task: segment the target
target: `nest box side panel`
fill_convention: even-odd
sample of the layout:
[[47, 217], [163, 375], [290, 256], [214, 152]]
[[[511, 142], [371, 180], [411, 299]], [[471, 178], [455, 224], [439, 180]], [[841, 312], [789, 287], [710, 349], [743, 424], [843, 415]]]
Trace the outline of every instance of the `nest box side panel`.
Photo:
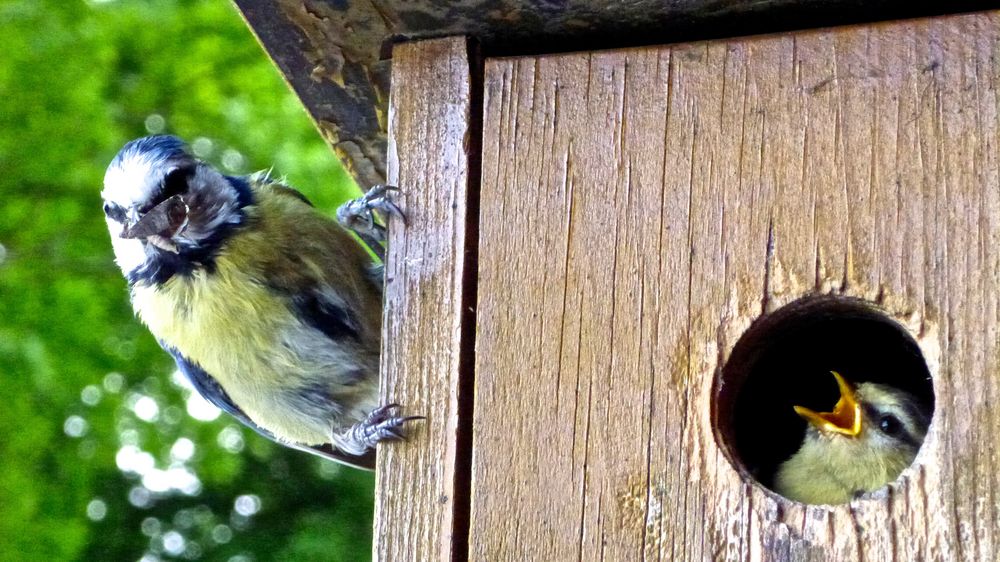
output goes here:
[[407, 415], [424, 415], [427, 419], [409, 423], [407, 441], [381, 444], [377, 452], [374, 560], [444, 560], [460, 557], [466, 550], [469, 445], [459, 434], [471, 421], [462, 419], [462, 382], [471, 367], [466, 351], [473, 343], [466, 332], [471, 322], [468, 311], [474, 302], [466, 275], [474, 272], [474, 264], [466, 266], [468, 247], [466, 240], [470, 170], [468, 151], [473, 100], [469, 59], [465, 38], [446, 38], [397, 46], [390, 107], [389, 180], [403, 188], [397, 202], [406, 215], [406, 223], [393, 219], [386, 263], [380, 397], [383, 403], [399, 402]]
[[[1000, 475], [995, 452], [1000, 449], [1000, 338], [1000, 15], [982, 13], [791, 34], [608, 52], [488, 60], [485, 71], [470, 549], [472, 559], [532, 559], [911, 560], [995, 560], [1000, 549]], [[931, 367], [938, 409], [916, 464], [888, 489], [842, 506], [806, 506], [786, 500], [741, 475], [719, 445], [713, 426], [713, 381], [740, 336], [758, 316], [808, 294], [846, 295], [876, 302], [914, 335]]]

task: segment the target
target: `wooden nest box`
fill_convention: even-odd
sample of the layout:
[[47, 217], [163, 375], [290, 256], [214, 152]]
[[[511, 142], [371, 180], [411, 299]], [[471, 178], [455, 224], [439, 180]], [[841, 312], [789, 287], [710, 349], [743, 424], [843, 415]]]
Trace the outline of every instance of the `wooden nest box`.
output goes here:
[[[495, 0], [447, 3], [418, 0], [235, 0], [246, 19], [362, 187], [385, 180], [402, 188], [407, 225], [393, 223], [387, 265], [382, 373], [382, 396], [426, 417], [406, 443], [379, 447], [374, 556], [378, 560], [997, 560], [1000, 555], [1000, 147], [1000, 13], [920, 14], [914, 3], [774, 0], [746, 3]], [[935, 405], [932, 423], [916, 461], [894, 484], [840, 506], [798, 504], [770, 491], [753, 459], [733, 435], [756, 422], [733, 413], [760, 350], [791, 341], [771, 354], [807, 372], [838, 364], [904, 378], [915, 371]], [[762, 447], [781, 442], [783, 429], [761, 425], [754, 430]], [[762, 396], [793, 382], [758, 384]]]

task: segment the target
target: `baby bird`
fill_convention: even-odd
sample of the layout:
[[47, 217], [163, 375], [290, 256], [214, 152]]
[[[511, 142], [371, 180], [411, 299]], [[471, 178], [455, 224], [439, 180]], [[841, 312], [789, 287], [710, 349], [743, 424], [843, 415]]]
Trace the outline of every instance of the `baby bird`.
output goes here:
[[859, 384], [855, 390], [838, 372], [831, 372], [837, 381], [841, 396], [832, 412], [818, 413], [800, 406], [795, 406], [795, 411], [809, 422], [801, 448], [777, 468], [773, 489], [787, 498], [808, 504], [839, 504], [848, 502], [858, 494], [876, 490], [894, 480], [914, 459], [928, 429], [929, 415], [912, 395], [898, 388], [869, 382]]
[[[173, 136], [156, 135], [128, 142], [109, 164], [104, 181], [104, 211], [118, 265], [127, 279], [134, 310], [202, 396], [253, 429], [280, 443], [358, 467], [373, 467], [375, 442], [402, 437], [402, 425], [415, 417], [400, 417], [398, 404], [378, 407], [378, 382], [382, 303], [382, 271], [346, 230], [314, 209], [301, 194], [263, 174], [231, 178], [189, 154], [183, 142]], [[381, 185], [344, 207], [343, 218], [359, 228], [367, 241], [384, 241], [384, 229], [373, 220], [372, 211], [399, 214]]]

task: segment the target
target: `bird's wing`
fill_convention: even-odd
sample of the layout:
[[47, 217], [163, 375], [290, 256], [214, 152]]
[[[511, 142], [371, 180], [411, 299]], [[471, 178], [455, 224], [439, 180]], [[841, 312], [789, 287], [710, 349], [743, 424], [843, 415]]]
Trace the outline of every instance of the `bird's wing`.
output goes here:
[[314, 206], [307, 197], [297, 190], [283, 184], [277, 183], [271, 183], [267, 185], [275, 192], [282, 195], [293, 197], [300, 200], [310, 206]]
[[334, 292], [310, 286], [310, 290], [303, 290], [292, 296], [292, 302], [298, 317], [304, 320], [307, 324], [323, 333], [326, 337], [333, 341], [337, 341], [346, 338], [358, 339], [360, 329], [357, 318], [352, 314], [347, 306], [341, 303]]
[[310, 206], [314, 206], [306, 196], [297, 190], [270, 176], [270, 170], [264, 170], [241, 178], [242, 180], [271, 190], [275, 193], [281, 195], [294, 197]]
[[348, 455], [328, 444], [318, 445], [309, 445], [280, 441], [269, 431], [259, 426], [236, 405], [218, 382], [198, 365], [184, 357], [179, 351], [161, 343], [162, 347], [173, 357], [179, 369], [203, 398], [261, 435], [279, 444], [341, 463], [352, 467], [370, 470], [374, 469], [375, 451], [370, 451], [361, 456]]
[[[290, 297], [297, 316], [335, 342], [346, 337], [357, 339], [361, 328], [357, 317], [336, 291], [329, 288], [324, 278], [315, 276], [314, 270], [334, 270], [344, 273], [344, 267], [331, 268], [329, 263], [316, 263], [314, 267], [306, 267], [301, 262], [285, 261], [284, 266], [264, 273], [269, 275], [265, 281], [271, 288]], [[266, 170], [246, 178], [259, 189], [284, 198], [294, 198], [312, 207], [311, 202], [300, 192], [272, 178]], [[381, 267], [376, 272], [372, 272], [367, 280], [374, 282], [381, 293]], [[353, 241], [347, 231], [336, 227], [330, 222], [335, 231]], [[312, 233], [317, 237], [326, 237], [330, 232], [326, 230]], [[329, 222], [323, 221], [324, 226]]]

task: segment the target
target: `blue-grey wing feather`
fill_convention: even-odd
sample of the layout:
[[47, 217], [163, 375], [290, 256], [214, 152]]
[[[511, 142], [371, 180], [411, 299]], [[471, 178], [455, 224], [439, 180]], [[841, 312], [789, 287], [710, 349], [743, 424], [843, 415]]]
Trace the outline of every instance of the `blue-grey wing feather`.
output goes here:
[[329, 339], [335, 342], [344, 338], [358, 339], [359, 330], [358, 321], [348, 309], [332, 302], [319, 292], [313, 291], [307, 291], [293, 297], [292, 302], [297, 315], [312, 327], [320, 331]]

